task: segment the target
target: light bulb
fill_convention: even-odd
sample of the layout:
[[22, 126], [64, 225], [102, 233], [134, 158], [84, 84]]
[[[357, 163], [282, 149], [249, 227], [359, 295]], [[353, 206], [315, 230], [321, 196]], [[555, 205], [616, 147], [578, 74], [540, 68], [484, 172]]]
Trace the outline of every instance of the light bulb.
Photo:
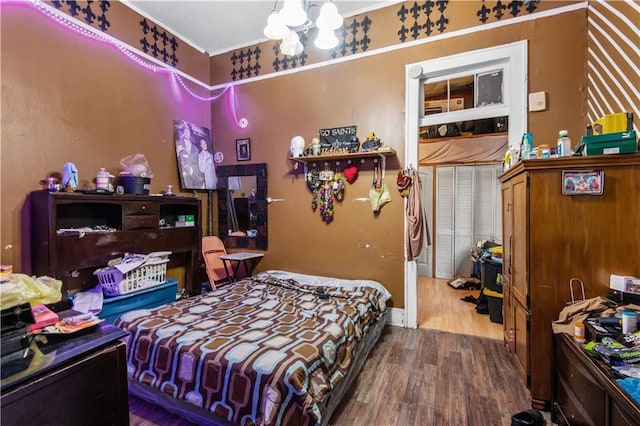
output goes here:
[[324, 28], [319, 28], [317, 37], [314, 42], [315, 46], [320, 49], [331, 49], [337, 46], [339, 42], [338, 38], [337, 38], [332, 30]]
[[280, 40], [286, 37], [289, 33], [289, 28], [286, 26], [282, 17], [279, 13], [274, 11], [270, 15], [268, 19], [266, 27], [264, 29], [264, 35], [270, 39], [276, 40]]
[[334, 3], [330, 1], [326, 1], [321, 7], [318, 19], [316, 21], [316, 26], [319, 28], [334, 30], [338, 29], [343, 23], [343, 17], [339, 13]]
[[289, 35], [283, 40], [280, 46], [280, 50], [283, 55], [294, 56], [302, 52], [303, 51], [303, 47], [300, 41], [298, 34], [294, 31], [290, 31]]
[[303, 25], [307, 20], [307, 15], [302, 6], [302, 0], [285, 0], [284, 5], [280, 12], [281, 15], [285, 24], [290, 27], [295, 27]]

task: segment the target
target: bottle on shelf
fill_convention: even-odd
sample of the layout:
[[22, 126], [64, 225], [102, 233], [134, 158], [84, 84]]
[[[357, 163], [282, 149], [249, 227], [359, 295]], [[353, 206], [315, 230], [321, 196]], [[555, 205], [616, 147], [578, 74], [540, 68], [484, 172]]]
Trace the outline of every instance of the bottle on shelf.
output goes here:
[[96, 179], [96, 189], [99, 190], [103, 190], [107, 191], [111, 189], [109, 188], [110, 182], [110, 178], [111, 176], [109, 172], [104, 168], [99, 168], [101, 169], [97, 172]]
[[560, 130], [559, 135], [557, 142], [557, 153], [558, 157], [566, 156], [570, 156], [574, 153], [571, 147], [571, 140], [568, 135], [568, 130]]
[[511, 164], [511, 150], [512, 149], [508, 148], [505, 153], [503, 161], [503, 171], [507, 171], [510, 168]]
[[517, 146], [510, 148], [510, 165], [512, 166], [516, 164], [519, 161], [520, 157], [520, 148]]
[[520, 156], [522, 160], [526, 160], [530, 158], [530, 154], [532, 149], [532, 137], [530, 133], [524, 133], [522, 139], [520, 151]]

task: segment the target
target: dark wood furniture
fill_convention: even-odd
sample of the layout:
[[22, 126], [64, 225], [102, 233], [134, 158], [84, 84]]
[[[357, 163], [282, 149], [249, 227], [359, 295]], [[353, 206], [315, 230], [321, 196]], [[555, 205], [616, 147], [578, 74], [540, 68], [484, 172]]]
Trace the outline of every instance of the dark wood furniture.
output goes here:
[[554, 421], [561, 425], [582, 425], [607, 426], [638, 425], [640, 421], [640, 405], [623, 390], [608, 373], [608, 367], [600, 361], [592, 358], [578, 345], [573, 340], [571, 336], [563, 333], [556, 335], [555, 356], [554, 402], [553, 411]]
[[[33, 342], [31, 348], [35, 354], [28, 368], [2, 379], [1, 384], [1, 403], [0, 420], [3, 425], [27, 424], [32, 425], [56, 424], [63, 425], [99, 424], [104, 425], [129, 425], [127, 377], [126, 372], [126, 346], [120, 339], [127, 335], [123, 331], [109, 324], [101, 323], [96, 330], [76, 337], [51, 339], [45, 344]], [[11, 366], [3, 363], [3, 370]]]
[[[570, 299], [569, 280], [574, 277], [584, 281], [587, 297], [603, 296], [609, 292], [609, 274], [637, 276], [640, 272], [637, 261], [640, 257], [640, 224], [636, 211], [640, 201], [640, 154], [569, 157], [523, 161], [514, 166], [501, 176], [503, 212], [503, 250], [504, 340], [514, 356], [516, 367], [530, 389], [533, 407], [549, 411], [552, 394], [552, 323]], [[604, 170], [604, 195], [562, 195], [562, 170]]]
[[[62, 280], [65, 287], [63, 293], [94, 286], [98, 281], [91, 275], [95, 269], [106, 266], [107, 261], [129, 252], [146, 254], [155, 251], [172, 251], [170, 267], [185, 266], [185, 290], [192, 295], [200, 292], [192, 278], [200, 257], [201, 231], [201, 200], [197, 198], [130, 195], [108, 195], [35, 191], [30, 194], [25, 203], [25, 213], [23, 217], [23, 268], [27, 274], [48, 275]], [[194, 215], [195, 226], [185, 227], [175, 227], [176, 223], [181, 215]], [[103, 232], [61, 231], [59, 230], [102, 227], [110, 230]]]

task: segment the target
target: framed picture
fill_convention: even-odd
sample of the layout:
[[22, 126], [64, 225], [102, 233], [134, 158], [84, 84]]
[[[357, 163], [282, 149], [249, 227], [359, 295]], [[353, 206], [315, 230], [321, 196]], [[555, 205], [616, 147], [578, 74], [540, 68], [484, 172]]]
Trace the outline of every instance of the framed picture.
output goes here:
[[213, 154], [213, 149], [209, 129], [180, 119], [175, 119], [173, 122], [175, 146], [180, 183], [182, 190], [212, 190], [217, 189], [217, 179]]
[[250, 139], [248, 138], [246, 139], [240, 139], [236, 140], [236, 152], [238, 161], [246, 161], [251, 159], [250, 146]]
[[578, 170], [574, 171], [562, 171], [562, 195], [603, 195], [604, 179], [604, 171], [600, 170]]

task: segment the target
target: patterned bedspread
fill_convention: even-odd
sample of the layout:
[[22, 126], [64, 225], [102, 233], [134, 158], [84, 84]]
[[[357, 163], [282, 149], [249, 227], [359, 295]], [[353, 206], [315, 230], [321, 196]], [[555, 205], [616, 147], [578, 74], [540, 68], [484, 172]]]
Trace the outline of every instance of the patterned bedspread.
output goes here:
[[349, 368], [358, 343], [385, 310], [386, 296], [376, 288], [361, 286], [348, 288], [330, 286], [304, 285], [292, 279], [282, 279], [265, 272], [203, 295], [178, 301], [157, 309], [130, 311], [116, 320], [115, 324], [128, 332], [128, 371], [130, 378], [155, 388], [175, 398], [186, 401], [213, 413], [218, 417], [242, 425], [267, 424], [320, 424], [322, 414], [318, 405], [342, 379]]

